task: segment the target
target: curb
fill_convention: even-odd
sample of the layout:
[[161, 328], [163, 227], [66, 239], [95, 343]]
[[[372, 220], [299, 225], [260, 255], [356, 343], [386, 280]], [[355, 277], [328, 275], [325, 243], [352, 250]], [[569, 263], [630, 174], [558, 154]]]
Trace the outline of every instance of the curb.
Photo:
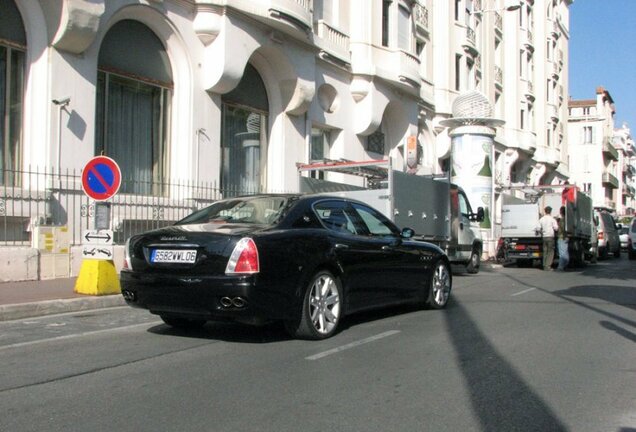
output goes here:
[[79, 298], [67, 299], [15, 304], [4, 305], [0, 305], [0, 322], [57, 314], [97, 309], [121, 306], [125, 305], [125, 301], [121, 295], [109, 295], [101, 297]]

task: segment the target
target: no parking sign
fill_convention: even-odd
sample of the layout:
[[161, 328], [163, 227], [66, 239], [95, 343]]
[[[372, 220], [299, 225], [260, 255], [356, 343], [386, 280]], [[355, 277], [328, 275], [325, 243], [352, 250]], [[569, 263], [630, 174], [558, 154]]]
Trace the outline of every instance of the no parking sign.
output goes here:
[[97, 201], [104, 201], [115, 195], [119, 190], [121, 183], [121, 172], [117, 163], [111, 158], [104, 156], [98, 156], [91, 159], [85, 166], [82, 175], [82, 186], [86, 195]]

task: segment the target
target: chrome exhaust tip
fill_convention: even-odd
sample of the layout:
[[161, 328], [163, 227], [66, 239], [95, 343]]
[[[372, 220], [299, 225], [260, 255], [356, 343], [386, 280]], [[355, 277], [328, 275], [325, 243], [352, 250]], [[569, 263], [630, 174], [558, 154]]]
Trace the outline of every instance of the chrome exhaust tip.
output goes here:
[[221, 305], [226, 308], [228, 308], [232, 306], [233, 304], [232, 299], [228, 297], [222, 297], [220, 300]]
[[237, 308], [242, 308], [246, 306], [247, 302], [244, 298], [240, 297], [236, 297], [232, 299], [232, 305]]

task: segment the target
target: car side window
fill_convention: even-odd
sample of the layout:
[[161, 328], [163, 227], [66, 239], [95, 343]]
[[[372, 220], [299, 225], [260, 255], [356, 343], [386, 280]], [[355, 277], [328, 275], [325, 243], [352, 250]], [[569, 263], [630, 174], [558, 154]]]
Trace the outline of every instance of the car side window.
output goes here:
[[343, 233], [358, 234], [351, 217], [346, 210], [345, 202], [339, 201], [321, 201], [314, 204], [314, 211], [325, 227], [330, 230], [336, 232]]
[[459, 206], [460, 214], [464, 215], [465, 217], [469, 217], [469, 216], [471, 212], [470, 206], [466, 197], [463, 193], [459, 193], [458, 195], [459, 201]]
[[374, 209], [355, 203], [351, 204], [366, 226], [370, 234], [374, 236], [393, 236], [398, 235], [397, 230], [388, 219]]

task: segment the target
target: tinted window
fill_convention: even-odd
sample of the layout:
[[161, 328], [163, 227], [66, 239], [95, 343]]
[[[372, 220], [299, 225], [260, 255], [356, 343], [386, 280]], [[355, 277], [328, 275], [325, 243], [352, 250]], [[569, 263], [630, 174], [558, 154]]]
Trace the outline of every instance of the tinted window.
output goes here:
[[269, 197], [249, 197], [220, 201], [206, 208], [192, 214], [177, 223], [177, 225], [195, 224], [202, 223], [220, 223], [224, 222], [237, 223], [260, 224], [273, 224], [279, 217], [290, 200], [285, 197]]
[[354, 203], [353, 206], [366, 226], [371, 235], [382, 236], [388, 236], [398, 235], [397, 230], [391, 222], [379, 212], [369, 207]]
[[314, 204], [314, 210], [316, 214], [326, 228], [332, 231], [344, 233], [358, 234], [359, 233], [354, 224], [353, 219], [346, 207], [346, 203], [342, 201], [337, 201], [322, 201]]

